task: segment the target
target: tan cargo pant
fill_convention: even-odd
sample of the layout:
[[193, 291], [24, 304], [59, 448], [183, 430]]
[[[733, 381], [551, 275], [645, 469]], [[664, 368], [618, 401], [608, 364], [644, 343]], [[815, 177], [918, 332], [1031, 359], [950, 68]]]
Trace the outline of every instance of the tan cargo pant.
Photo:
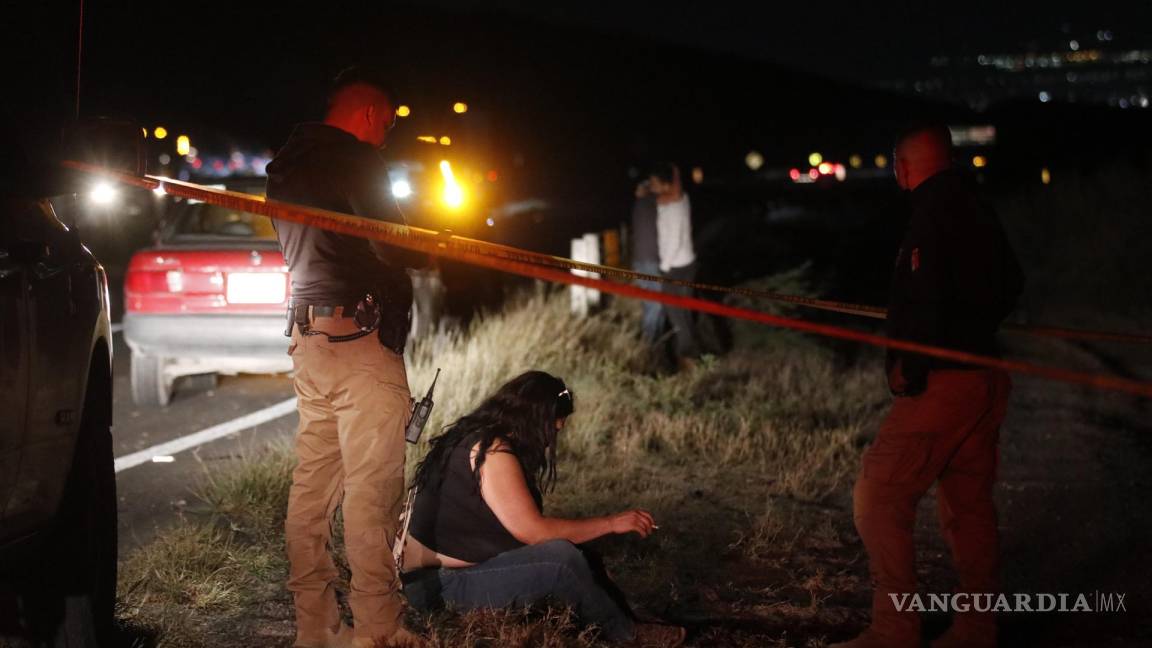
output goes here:
[[[993, 370], [938, 370], [930, 372], [926, 390], [918, 396], [897, 398], [871, 446], [865, 451], [854, 491], [854, 521], [867, 550], [874, 589], [871, 630], [891, 647], [920, 646], [920, 617], [918, 612], [898, 609], [891, 597], [917, 593], [917, 584], [913, 538], [917, 504], [933, 483], [937, 483], [938, 511], [943, 534], [951, 550], [961, 592], [971, 594], [994, 594], [998, 592], [999, 544], [993, 493], [997, 470], [999, 429], [1006, 412], [1012, 382], [1006, 373]], [[988, 641], [996, 641], [995, 619], [991, 613], [958, 614], [953, 624]]]
[[[335, 509], [342, 507], [347, 558], [352, 575], [348, 600], [353, 615], [356, 637], [378, 638], [391, 636], [399, 626], [402, 607], [399, 582], [391, 550], [402, 504], [405, 454], [404, 428], [408, 417], [410, 395], [403, 358], [382, 346], [374, 333], [353, 342], [330, 343], [325, 336], [302, 336], [296, 329], [288, 352], [293, 359], [300, 420], [296, 443], [298, 464], [293, 473], [285, 528], [290, 570], [288, 589], [294, 593], [298, 643], [318, 643], [327, 629], [337, 628], [340, 619], [334, 587], [338, 574], [329, 551]], [[315, 318], [313, 329], [339, 335], [356, 331], [351, 319]]]

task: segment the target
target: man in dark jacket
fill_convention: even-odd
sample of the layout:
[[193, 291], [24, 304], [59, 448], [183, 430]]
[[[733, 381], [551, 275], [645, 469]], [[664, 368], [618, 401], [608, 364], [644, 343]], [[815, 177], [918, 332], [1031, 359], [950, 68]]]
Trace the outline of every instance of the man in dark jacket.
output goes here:
[[[285, 525], [290, 569], [288, 587], [294, 593], [298, 647], [413, 645], [416, 640], [403, 626], [399, 582], [390, 546], [396, 534], [404, 483], [405, 431], [410, 395], [402, 356], [412, 295], [403, 252], [366, 240], [285, 221], [275, 222], [292, 278], [291, 344], [300, 422], [296, 442], [298, 464], [294, 471]], [[404, 222], [388, 191], [386, 166], [379, 152], [395, 120], [394, 100], [382, 80], [354, 68], [343, 73], [333, 86], [324, 123], [301, 123], [268, 167], [268, 197], [371, 218]], [[355, 629], [342, 626], [334, 588], [338, 573], [329, 553], [332, 519], [337, 505], [342, 508], [347, 559], [352, 574], [348, 598]]]
[[[917, 502], [936, 482], [941, 528], [951, 549], [960, 584], [959, 594], [995, 594], [998, 586], [998, 533], [993, 499], [999, 428], [1006, 410], [1011, 381], [1005, 372], [957, 364], [906, 352], [891, 351], [887, 363], [889, 386], [896, 399], [873, 444], [866, 450], [854, 492], [854, 520], [868, 552], [874, 591], [871, 627], [854, 640], [837, 646], [856, 648], [896, 648], [920, 646], [920, 620], [917, 611], [907, 609], [917, 590], [913, 540]], [[994, 212], [979, 200], [969, 179], [952, 167], [950, 133], [944, 126], [915, 128], [897, 142], [894, 171], [900, 187], [911, 192], [912, 217], [895, 264], [888, 315], [888, 332], [890, 337], [986, 355], [996, 355], [995, 333], [1002, 320], [1012, 311], [1023, 284], [1022, 272]], [[996, 645], [996, 623], [990, 612], [959, 613], [948, 632], [932, 646], [977, 648]]]
[[[646, 179], [637, 185], [632, 213], [631, 239], [632, 243], [632, 267], [636, 272], [652, 275], [660, 275], [657, 229], [657, 198], [650, 188], [650, 181]], [[645, 342], [652, 344], [659, 338], [663, 330], [666, 314], [663, 304], [659, 302], [642, 301], [642, 337]], [[660, 282], [642, 280], [636, 284], [648, 290], [661, 291]]]

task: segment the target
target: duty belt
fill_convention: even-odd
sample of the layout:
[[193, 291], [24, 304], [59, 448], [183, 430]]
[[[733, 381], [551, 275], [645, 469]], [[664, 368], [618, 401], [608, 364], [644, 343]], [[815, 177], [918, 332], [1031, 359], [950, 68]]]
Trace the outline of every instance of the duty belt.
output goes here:
[[354, 317], [357, 308], [355, 303], [350, 304], [336, 305], [313, 305], [303, 304], [290, 306], [290, 318], [294, 321], [310, 321], [315, 318], [320, 317], [330, 317], [334, 318], [349, 317]]
[[338, 318], [351, 318], [355, 319], [359, 310], [359, 304], [350, 305], [315, 305], [302, 304], [287, 306], [287, 326], [285, 332], [285, 337], [291, 337], [294, 327], [299, 328], [302, 335], [325, 335], [330, 342], [345, 342], [358, 339], [376, 331], [380, 323], [378, 306], [375, 312], [375, 319], [370, 325], [366, 325], [357, 320], [360, 331], [345, 335], [334, 335], [321, 331], [312, 331], [310, 325], [315, 318], [329, 317]]

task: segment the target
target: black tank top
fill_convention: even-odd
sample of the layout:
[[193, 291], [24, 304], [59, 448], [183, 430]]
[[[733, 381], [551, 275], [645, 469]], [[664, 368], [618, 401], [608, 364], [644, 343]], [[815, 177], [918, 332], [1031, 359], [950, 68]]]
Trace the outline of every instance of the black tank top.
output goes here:
[[[471, 468], [470, 455], [472, 447], [478, 442], [480, 436], [474, 435], [465, 439], [452, 449], [445, 466], [431, 466], [425, 485], [418, 492], [414, 502], [409, 534], [423, 544], [437, 553], [471, 563], [481, 563], [501, 553], [524, 546], [502, 524], [483, 499]], [[542, 497], [537, 487], [528, 479], [530, 491], [538, 510], [542, 510]]]

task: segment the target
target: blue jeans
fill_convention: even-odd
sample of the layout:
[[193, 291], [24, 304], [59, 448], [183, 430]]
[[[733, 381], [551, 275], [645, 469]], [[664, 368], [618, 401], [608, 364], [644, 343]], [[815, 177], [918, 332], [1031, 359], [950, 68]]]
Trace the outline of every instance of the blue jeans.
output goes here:
[[412, 606], [424, 612], [446, 606], [460, 610], [483, 608], [525, 607], [549, 598], [569, 606], [584, 623], [598, 625], [605, 639], [624, 642], [633, 636], [634, 624], [631, 614], [618, 591], [596, 568], [582, 550], [567, 540], [552, 540], [508, 551], [475, 566], [456, 569], [443, 568], [423, 570], [404, 575], [404, 592]]
[[[649, 344], [654, 343], [662, 335], [666, 317], [666, 310], [664, 304], [658, 302], [642, 301], [642, 339]], [[636, 262], [633, 269], [637, 272], [652, 275], [660, 275], [658, 262]], [[662, 284], [653, 281], [637, 280], [636, 285], [642, 288], [658, 292], [662, 290]]]

